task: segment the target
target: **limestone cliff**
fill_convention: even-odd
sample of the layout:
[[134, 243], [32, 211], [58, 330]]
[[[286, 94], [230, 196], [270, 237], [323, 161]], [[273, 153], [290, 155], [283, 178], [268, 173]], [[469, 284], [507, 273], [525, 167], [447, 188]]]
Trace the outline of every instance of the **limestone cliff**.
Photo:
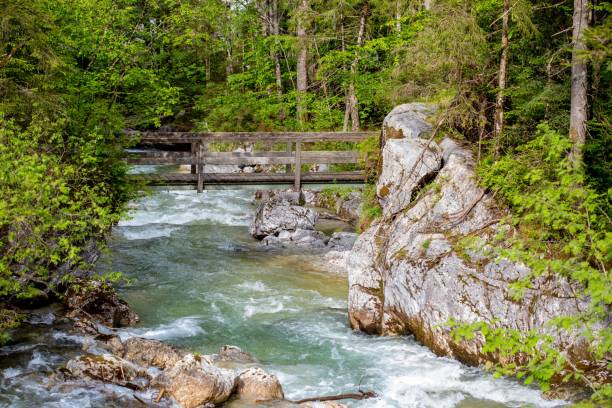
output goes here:
[[[369, 333], [390, 334], [413, 334], [415, 338], [438, 354], [451, 356], [471, 364], [480, 364], [497, 357], [481, 353], [479, 340], [455, 343], [445, 323], [451, 318], [466, 322], [497, 320], [498, 324], [511, 328], [526, 330], [543, 327], [547, 321], [556, 316], [577, 313], [581, 307], [567, 283], [547, 280], [536, 282], [520, 301], [513, 300], [509, 293], [509, 285], [530, 271], [524, 265], [491, 259], [476, 251], [459, 250], [457, 244], [463, 237], [476, 237], [486, 243], [501, 227], [498, 222], [504, 214], [491, 195], [478, 186], [474, 173], [474, 160], [471, 152], [453, 140], [446, 138], [438, 143], [428, 140], [431, 129], [427, 117], [433, 110], [425, 105], [400, 105], [389, 114], [384, 123], [381, 173], [377, 186], [377, 194], [384, 215], [359, 237], [347, 259], [349, 275], [349, 316], [352, 327]], [[570, 350], [577, 350], [574, 338], [558, 338], [559, 343]]]

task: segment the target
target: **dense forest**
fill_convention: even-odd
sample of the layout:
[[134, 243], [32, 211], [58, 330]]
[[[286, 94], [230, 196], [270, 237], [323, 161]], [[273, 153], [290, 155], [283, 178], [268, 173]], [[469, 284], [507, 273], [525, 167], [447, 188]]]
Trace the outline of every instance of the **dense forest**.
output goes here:
[[[511, 223], [520, 226], [520, 235], [499, 254], [528, 264], [533, 276], [560, 275], [578, 283], [591, 303], [588, 312], [554, 322], [561, 329], [574, 329], [592, 342], [592, 352], [600, 358], [609, 356], [612, 338], [606, 326], [612, 297], [609, 268], [612, 260], [611, 210], [612, 170], [610, 165], [612, 52], [612, 3], [592, 0], [297, 0], [0, 0], [0, 333], [2, 341], [8, 341], [8, 330], [19, 324], [20, 308], [59, 298], [70, 284], [82, 277], [88, 277], [106, 235], [123, 214], [125, 206], [138, 190], [128, 179], [121, 155], [129, 141], [121, 135], [124, 129], [154, 130], [160, 128], [209, 131], [342, 130], [379, 129], [386, 114], [398, 103], [417, 101], [439, 105], [439, 131], [462, 141], [477, 153], [481, 182], [512, 210]], [[612, 398], [610, 386], [582, 377], [580, 367], [566, 368], [564, 355], [537, 333], [517, 333], [480, 327], [458, 327], [458, 333], [467, 336], [474, 328], [485, 332], [491, 352], [528, 355], [524, 366], [499, 367], [499, 372], [547, 385], [561, 373], [585, 384], [601, 399]], [[516, 282], [517, 297], [530, 284], [529, 279]], [[114, 280], [115, 274], [94, 279]]]

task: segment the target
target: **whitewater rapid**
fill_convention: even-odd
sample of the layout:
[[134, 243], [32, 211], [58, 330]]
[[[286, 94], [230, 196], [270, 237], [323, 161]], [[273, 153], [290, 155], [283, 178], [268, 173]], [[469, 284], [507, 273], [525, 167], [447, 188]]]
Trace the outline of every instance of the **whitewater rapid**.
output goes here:
[[[376, 399], [346, 402], [352, 407], [440, 407], [562, 407], [564, 402], [544, 400], [539, 391], [508, 379], [495, 379], [489, 374], [447, 358], [438, 357], [409, 337], [376, 337], [354, 332], [348, 327], [346, 278], [322, 269], [311, 255], [262, 251], [248, 234], [247, 227], [255, 209], [251, 190], [208, 190], [201, 194], [188, 190], [160, 190], [133, 203], [129, 216], [114, 229], [110, 249], [101, 262], [100, 271], [119, 270], [134, 282], [121, 290], [121, 294], [142, 318], [141, 325], [120, 330], [120, 337], [139, 336], [163, 340], [195, 352], [212, 353], [225, 344], [236, 345], [252, 353], [266, 370], [278, 376], [288, 398], [293, 399], [371, 389], [380, 396]], [[50, 389], [33, 372], [51, 372], [79, 351], [83, 338], [69, 335], [46, 320], [43, 313], [39, 323], [41, 336], [23, 340], [21, 350], [0, 349], [0, 356], [13, 356], [2, 360], [0, 378], [0, 406], [23, 407], [39, 406], [74, 407], [131, 406], [133, 400], [116, 387]]]

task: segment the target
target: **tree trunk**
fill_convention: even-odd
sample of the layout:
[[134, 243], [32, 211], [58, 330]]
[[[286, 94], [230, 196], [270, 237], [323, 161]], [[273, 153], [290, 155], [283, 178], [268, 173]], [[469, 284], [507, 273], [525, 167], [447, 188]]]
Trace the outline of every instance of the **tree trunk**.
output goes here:
[[275, 43], [275, 48], [272, 52], [272, 59], [274, 63], [275, 69], [275, 77], [277, 94], [279, 97], [282, 96], [283, 91], [282, 86], [282, 73], [281, 69], [280, 56], [278, 50], [278, 37], [280, 33], [280, 27], [278, 9], [278, 0], [270, 0], [269, 18], [270, 22], [270, 34], [275, 36], [274, 45]]
[[401, 0], [396, 0], [395, 20], [395, 27], [397, 34], [401, 33], [401, 20], [400, 22], [401, 16]]
[[306, 24], [307, 15], [309, 7], [308, 0], [299, 0], [297, 26], [298, 47], [297, 66], [297, 114], [299, 122], [303, 125], [307, 120], [306, 96], [308, 87], [307, 68], [308, 52], [307, 48], [308, 46]]
[[573, 143], [572, 149], [570, 155], [570, 159], [574, 165], [579, 165], [582, 161], [582, 149], [586, 139], [588, 101], [587, 96], [588, 79], [587, 76], [587, 65], [584, 59], [580, 54], [586, 50], [586, 46], [584, 42], [583, 35], [585, 30], [588, 26], [589, 17], [588, 0], [574, 0], [573, 23], [573, 32], [572, 36], [573, 44], [572, 54], [570, 123], [569, 136]]
[[[348, 127], [348, 119], [350, 116], [351, 122], [351, 127], [352, 131], [358, 131], [360, 126], [358, 100], [356, 95], [354, 78], [357, 72], [358, 58], [358, 53], [351, 64], [351, 81], [347, 93], [345, 112], [345, 117], [343, 129], [345, 132]], [[361, 14], [357, 42], [357, 46], [358, 48], [362, 47], [364, 40], [366, 23], [369, 12], [369, 5], [367, 2], [363, 5]]]
[[494, 134], [496, 146], [495, 149], [497, 155], [499, 152], [499, 146], [501, 134], [504, 126], [504, 103], [505, 99], [504, 94], [506, 86], [508, 51], [509, 11], [509, 0], [504, 0], [503, 3], [501, 51], [500, 63], [498, 77], [498, 89], [496, 99], [494, 119]]

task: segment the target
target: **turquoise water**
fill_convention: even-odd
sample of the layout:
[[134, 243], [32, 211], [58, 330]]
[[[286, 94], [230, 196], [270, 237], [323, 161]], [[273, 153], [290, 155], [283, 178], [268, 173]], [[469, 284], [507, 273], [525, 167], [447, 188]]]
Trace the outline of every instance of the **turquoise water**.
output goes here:
[[110, 250], [100, 267], [105, 270], [121, 270], [136, 282], [123, 290], [123, 295], [141, 316], [140, 326], [121, 331], [123, 337], [134, 335], [160, 339], [203, 353], [212, 353], [225, 344], [236, 345], [252, 353], [264, 368], [280, 377], [287, 396], [292, 399], [372, 389], [380, 395], [378, 399], [347, 403], [357, 407], [507, 407], [529, 406], [548, 407], [563, 405], [558, 401], [545, 401], [538, 391], [509, 380], [497, 380], [477, 369], [467, 367], [451, 359], [439, 358], [409, 337], [382, 338], [353, 332], [348, 326], [346, 307], [347, 288], [346, 277], [337, 275], [316, 266], [319, 255], [302, 255], [262, 251], [248, 233], [248, 224], [255, 209], [250, 190], [208, 190], [201, 194], [186, 190], [157, 190], [154, 194], [135, 203], [129, 218], [115, 228]]

